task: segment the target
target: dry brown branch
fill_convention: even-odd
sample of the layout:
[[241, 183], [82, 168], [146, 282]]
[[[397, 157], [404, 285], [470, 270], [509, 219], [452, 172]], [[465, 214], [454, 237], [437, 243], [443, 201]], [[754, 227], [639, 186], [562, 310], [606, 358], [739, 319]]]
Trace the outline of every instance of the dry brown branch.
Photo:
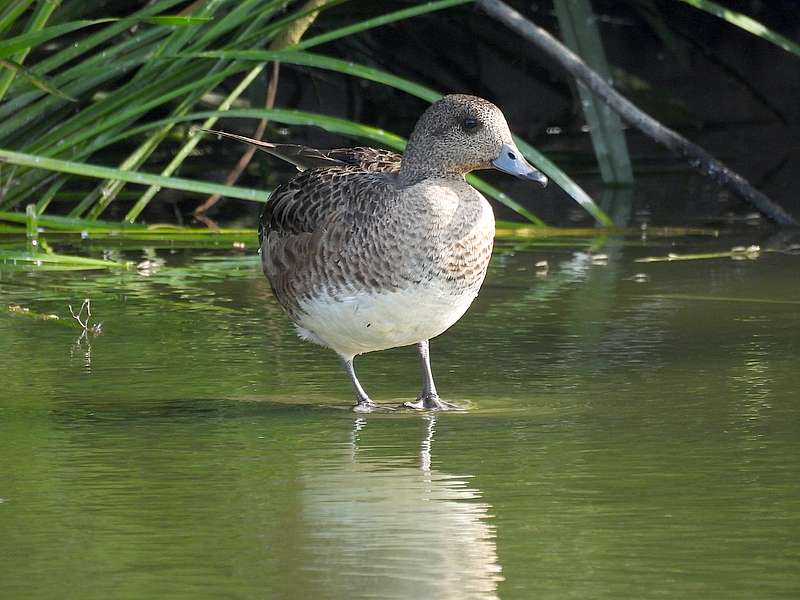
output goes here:
[[[293, 21], [277, 35], [270, 45], [271, 50], [280, 50], [298, 43], [302, 37], [317, 17], [318, 10]], [[225, 181], [225, 185], [234, 185], [249, 164], [255, 152], [255, 147], [247, 149], [227, 176]], [[274, 61], [265, 98], [265, 108], [269, 109], [274, 107], [275, 100], [279, 78], [280, 63]], [[197, 206], [193, 213], [195, 218], [208, 225], [210, 220], [205, 216], [206, 211], [219, 201], [221, 194], [214, 194]], [[328, 0], [309, 0], [300, 10], [301, 12], [321, 8]], [[268, 119], [261, 119], [252, 137], [260, 141], [268, 124]]]
[[640, 109], [614, 89], [612, 85], [582, 61], [579, 57], [546, 31], [500, 0], [478, 0], [476, 4], [488, 14], [501, 22], [538, 47], [602, 100], [625, 121], [686, 160], [694, 167], [720, 184], [730, 189], [762, 213], [781, 225], [798, 225], [797, 221], [781, 207], [755, 188], [743, 177], [713, 157], [705, 150], [664, 125]]

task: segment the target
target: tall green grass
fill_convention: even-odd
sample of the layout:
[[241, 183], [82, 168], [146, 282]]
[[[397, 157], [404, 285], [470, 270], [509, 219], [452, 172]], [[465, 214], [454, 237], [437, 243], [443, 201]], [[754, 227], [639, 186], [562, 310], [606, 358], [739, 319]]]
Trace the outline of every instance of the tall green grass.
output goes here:
[[723, 6], [711, 0], [677, 0], [688, 5], [717, 17], [725, 21], [785, 50], [790, 53], [800, 57], [800, 44], [783, 35], [776, 32], [757, 20], [742, 13]]
[[[200, 195], [220, 193], [228, 197], [263, 202], [268, 190], [231, 186], [179, 175], [196, 150], [200, 138], [191, 125], [208, 125], [221, 117], [268, 119], [274, 123], [320, 127], [355, 139], [402, 150], [403, 137], [336, 115], [277, 109], [242, 108], [242, 99], [252, 95], [267, 64], [273, 61], [336, 73], [374, 82], [428, 101], [435, 101], [442, 92], [376, 68], [309, 50], [329, 42], [386, 25], [467, 4], [472, 0], [439, 0], [417, 3], [395, 10], [395, 3], [380, 4], [383, 15], [342, 23], [329, 18], [330, 10], [349, 0], [331, 0], [321, 3], [280, 0], [155, 0], [124, 16], [97, 13], [97, 4], [80, 0], [19, 0], [0, 3], [0, 212], [12, 214], [33, 203], [39, 217], [52, 216], [52, 200], [74, 195], [76, 178], [91, 178], [97, 184], [68, 205], [67, 211], [75, 223], [99, 220], [130, 183], [147, 186], [125, 190], [125, 199], [135, 198], [124, 219], [133, 224], [163, 187]], [[610, 225], [612, 220], [572, 178], [525, 140], [518, 139], [520, 150], [601, 224]], [[679, 0], [720, 17], [799, 55], [797, 45], [754, 21], [707, 0]], [[543, 223], [524, 203], [472, 176], [471, 183], [536, 225]], [[308, 15], [316, 16], [315, 26], [303, 38], [278, 51], [270, 45]]]
[[[220, 117], [269, 118], [272, 122], [315, 126], [401, 150], [405, 141], [398, 136], [334, 115], [232, 108], [257, 80], [267, 62], [277, 61], [336, 72], [378, 82], [432, 102], [442, 94], [421, 85], [364, 65], [303, 50], [384, 25], [465, 4], [470, 0], [438, 0], [387, 11], [379, 16], [331, 28], [325, 21], [325, 10], [347, 0], [331, 0], [311, 9], [303, 3], [280, 0], [204, 0], [189, 14], [176, 12], [187, 3], [174, 0], [160, 0], [120, 19], [91, 14], [85, 3], [68, 0], [62, 3], [18, 3], [0, 13], [0, 155], [0, 210], [9, 212], [33, 202], [39, 215], [47, 213], [53, 199], [77, 176], [97, 179], [99, 184], [68, 209], [71, 218], [98, 219], [128, 183], [150, 185], [128, 212], [125, 221], [134, 222], [160, 189], [167, 188], [198, 194], [220, 193], [233, 198], [262, 201], [267, 191], [227, 186], [175, 175], [191, 154], [200, 138], [175, 125], [206, 118], [205, 127]], [[603, 222], [603, 214], [590, 197], [561, 170], [521, 140], [521, 150]], [[295, 22], [320, 8], [317, 27], [306, 37], [282, 52], [265, 48]], [[470, 178], [477, 187], [537, 225], [542, 221], [521, 203], [476, 178]], [[206, 110], [210, 98], [232, 77], [240, 80], [232, 92], [225, 92], [215, 110]], [[128, 146], [138, 144], [114, 167], [102, 158], [110, 150]], [[177, 138], [182, 140], [179, 152], [164, 166], [158, 166]], [[41, 51], [44, 44], [55, 51]]]

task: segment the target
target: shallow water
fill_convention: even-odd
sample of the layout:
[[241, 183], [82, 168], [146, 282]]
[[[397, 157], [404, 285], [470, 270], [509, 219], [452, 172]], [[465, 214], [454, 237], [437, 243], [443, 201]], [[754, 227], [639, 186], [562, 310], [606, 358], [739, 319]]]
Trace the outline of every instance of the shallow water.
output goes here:
[[[499, 246], [483, 291], [465, 318], [431, 345], [436, 382], [444, 398], [470, 406], [464, 414], [352, 414], [348, 383], [332, 354], [298, 340], [272, 298], [252, 256], [239, 250], [131, 249], [99, 241], [82, 248], [142, 263], [130, 271], [47, 271], [0, 264], [0, 355], [3, 361], [0, 419], [0, 592], [2, 598], [657, 598], [796, 598], [800, 590], [800, 379], [800, 256], [766, 251], [753, 260], [635, 263], [637, 257], [716, 250], [759, 242], [753, 237], [553, 241]], [[394, 402], [413, 398], [420, 383], [414, 351], [406, 348], [361, 357], [356, 363], [362, 382], [377, 401]], [[5, 311], [10, 304], [64, 317], [87, 296], [103, 335], [81, 338], [78, 329]], [[589, 249], [608, 255], [608, 261], [591, 260]], [[535, 265], [544, 259], [550, 266], [545, 275]]]

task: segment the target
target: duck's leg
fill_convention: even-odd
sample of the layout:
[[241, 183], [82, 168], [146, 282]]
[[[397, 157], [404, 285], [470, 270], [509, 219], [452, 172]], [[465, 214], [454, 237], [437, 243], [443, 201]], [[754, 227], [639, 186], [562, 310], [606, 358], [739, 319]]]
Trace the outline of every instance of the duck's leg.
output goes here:
[[423, 380], [423, 387], [421, 392], [418, 396], [416, 402], [405, 402], [403, 406], [409, 408], [417, 409], [440, 410], [459, 410], [462, 408], [457, 405], [444, 401], [439, 397], [435, 387], [430, 364], [429, 341], [425, 340], [417, 344]]
[[366, 392], [361, 385], [355, 373], [353, 362], [353, 357], [342, 357], [344, 367], [350, 379], [354, 389], [356, 397], [356, 404], [353, 408], [353, 412], [371, 412], [377, 410], [393, 410], [388, 407], [383, 407], [378, 405], [370, 399]]

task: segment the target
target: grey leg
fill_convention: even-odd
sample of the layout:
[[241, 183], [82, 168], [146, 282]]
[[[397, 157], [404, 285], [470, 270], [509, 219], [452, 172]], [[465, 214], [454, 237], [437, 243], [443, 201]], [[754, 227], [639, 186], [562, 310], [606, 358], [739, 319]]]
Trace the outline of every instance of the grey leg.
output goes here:
[[356, 405], [352, 408], [356, 412], [371, 412], [375, 410], [391, 410], [387, 407], [381, 407], [372, 401], [364, 390], [356, 376], [353, 364], [353, 358], [343, 358], [344, 367], [352, 383], [356, 397]]
[[403, 406], [416, 409], [441, 410], [458, 410], [462, 408], [457, 405], [446, 402], [439, 397], [435, 387], [430, 364], [429, 341], [425, 340], [417, 344], [423, 381], [422, 391], [418, 396], [416, 402], [405, 402]]
[[421, 396], [438, 397], [433, 378], [430, 362], [429, 340], [425, 340], [417, 345], [418, 352], [419, 354], [423, 380], [423, 386]]

